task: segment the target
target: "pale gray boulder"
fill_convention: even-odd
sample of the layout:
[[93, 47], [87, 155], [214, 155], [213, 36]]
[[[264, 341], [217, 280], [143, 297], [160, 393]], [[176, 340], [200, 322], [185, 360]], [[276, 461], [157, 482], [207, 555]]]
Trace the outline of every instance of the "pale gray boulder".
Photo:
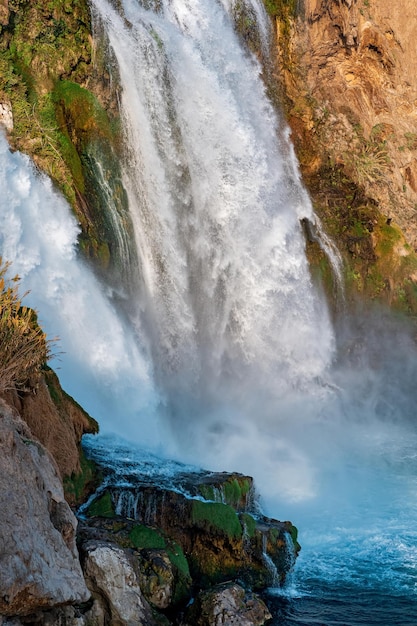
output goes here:
[[114, 626], [154, 626], [155, 624], [150, 606], [142, 594], [139, 583], [137, 572], [129, 558], [127, 552], [117, 546], [104, 542], [91, 540], [83, 544], [84, 560], [83, 558], [84, 575], [95, 600], [95, 605], [100, 605], [106, 615], [105, 622]]
[[64, 498], [62, 484], [56, 464], [49, 453], [32, 435], [28, 427], [14, 410], [0, 399], [0, 616], [23, 615], [61, 605], [86, 601], [90, 596], [84, 580], [75, 543], [76, 519]]

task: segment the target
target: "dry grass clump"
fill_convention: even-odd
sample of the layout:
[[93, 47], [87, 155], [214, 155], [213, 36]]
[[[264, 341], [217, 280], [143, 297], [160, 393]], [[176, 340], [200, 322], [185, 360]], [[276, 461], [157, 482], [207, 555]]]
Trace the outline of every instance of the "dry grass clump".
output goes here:
[[0, 393], [15, 389], [27, 391], [35, 388], [40, 377], [42, 368], [51, 355], [51, 346], [53, 342], [47, 339], [45, 334], [38, 324], [36, 313], [31, 309], [22, 305], [18, 291], [19, 277], [8, 279], [6, 275], [11, 263], [4, 262], [0, 256]]

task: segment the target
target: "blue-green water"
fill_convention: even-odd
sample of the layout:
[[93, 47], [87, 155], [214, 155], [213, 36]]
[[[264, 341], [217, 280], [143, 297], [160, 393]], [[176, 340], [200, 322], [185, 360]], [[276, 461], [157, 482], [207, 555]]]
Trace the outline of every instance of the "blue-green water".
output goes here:
[[334, 500], [306, 516], [301, 523], [300, 541], [303, 547], [288, 588], [281, 590], [272, 590], [265, 597], [274, 617], [273, 626], [314, 626], [392, 626], [414, 626], [417, 622], [417, 483], [415, 471], [415, 442], [410, 441], [408, 458], [404, 457], [392, 465], [381, 459], [381, 465], [377, 470], [366, 466], [350, 468], [351, 484], [356, 487], [349, 492], [334, 494]]
[[268, 597], [267, 602], [274, 617], [270, 624], [276, 626], [415, 626], [417, 618], [417, 602], [415, 598], [402, 595], [393, 595], [382, 590], [380, 592], [359, 589], [354, 587], [330, 585], [328, 587], [319, 582], [318, 586], [314, 585], [305, 589], [305, 595], [293, 599]]

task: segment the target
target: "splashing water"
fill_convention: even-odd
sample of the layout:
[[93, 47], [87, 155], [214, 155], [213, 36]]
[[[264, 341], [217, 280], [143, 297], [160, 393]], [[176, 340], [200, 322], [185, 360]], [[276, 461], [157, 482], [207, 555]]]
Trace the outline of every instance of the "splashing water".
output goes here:
[[125, 17], [120, 16], [107, 1], [92, 3], [104, 25], [119, 66], [122, 85], [122, 112], [128, 147], [124, 177], [135, 227], [142, 281], [137, 308], [145, 312], [141, 323], [152, 338], [152, 358], [158, 383], [168, 392], [176, 430], [181, 419], [188, 425], [196, 404], [209, 421], [213, 412], [230, 413], [233, 406], [245, 414], [249, 399], [244, 388], [258, 389], [258, 400], [271, 395], [280, 398], [295, 387], [318, 391], [309, 384], [325, 372], [333, 356], [334, 338], [327, 311], [312, 286], [304, 251], [304, 242], [299, 223], [300, 217], [312, 217], [311, 205], [301, 183], [287, 134], [265, 96], [258, 63], [251, 56], [244, 55], [230, 18], [221, 5], [204, 2], [167, 2], [155, 13], [134, 2], [124, 2]]
[[12, 261], [11, 273], [21, 276], [22, 291], [31, 290], [26, 301], [39, 311], [40, 322], [50, 337], [59, 336], [58, 350], [62, 353], [59, 363], [54, 363], [67, 390], [92, 414], [105, 421], [120, 420], [121, 429], [141, 415], [146, 415], [141, 424], [141, 435], [145, 444], [154, 444], [158, 426], [156, 411], [159, 399], [152, 382], [149, 365], [143, 355], [137, 340], [114, 309], [104, 290], [87, 267], [76, 257], [76, 247], [79, 228], [66, 203], [54, 190], [49, 179], [39, 174], [26, 156], [10, 152], [5, 137], [0, 133], [1, 187], [4, 191], [0, 200], [0, 251], [4, 260]]
[[[135, 234], [140, 272], [132, 273], [123, 314], [113, 306], [111, 290], [102, 286], [76, 256], [77, 225], [64, 201], [53, 190], [47, 178], [39, 176], [25, 156], [9, 153], [5, 139], [0, 138], [1, 180], [6, 192], [0, 200], [0, 251], [20, 276], [48, 334], [61, 336], [62, 358], [60, 377], [66, 389], [100, 421], [104, 432], [114, 431], [137, 442], [178, 459], [217, 470], [240, 471], [254, 476], [267, 514], [299, 524], [302, 550], [296, 566], [293, 588], [274, 601], [276, 619], [283, 624], [405, 624], [417, 605], [417, 545], [415, 389], [416, 355], [412, 336], [399, 330], [392, 319], [372, 316], [359, 327], [349, 323], [334, 330], [325, 304], [312, 285], [305, 255], [300, 219], [318, 224], [300, 179], [288, 133], [266, 97], [257, 60], [242, 48], [233, 26], [231, 1], [196, 0], [160, 2], [155, 12], [133, 0], [122, 2], [123, 15], [105, 0], [91, 2], [96, 29], [104, 28], [117, 62], [123, 89], [121, 106], [126, 142], [124, 178]], [[269, 34], [259, 2], [250, 4], [261, 26], [261, 41]], [[382, 615], [368, 608], [386, 599]], [[336, 263], [338, 258], [330, 241], [323, 239]], [[111, 456], [111, 440], [103, 438], [103, 446]], [[143, 455], [132, 446], [132, 455]]]

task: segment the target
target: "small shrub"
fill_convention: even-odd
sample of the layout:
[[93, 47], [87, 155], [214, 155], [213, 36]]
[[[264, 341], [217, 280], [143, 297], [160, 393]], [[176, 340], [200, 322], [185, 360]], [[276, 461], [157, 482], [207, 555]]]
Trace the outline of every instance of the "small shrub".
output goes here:
[[36, 314], [34, 310], [22, 305], [18, 290], [19, 278], [16, 276], [9, 280], [6, 276], [11, 263], [4, 263], [0, 256], [0, 393], [9, 390], [15, 389], [27, 391], [36, 387], [43, 367], [50, 356], [53, 342], [47, 339], [45, 334], [38, 324]]

